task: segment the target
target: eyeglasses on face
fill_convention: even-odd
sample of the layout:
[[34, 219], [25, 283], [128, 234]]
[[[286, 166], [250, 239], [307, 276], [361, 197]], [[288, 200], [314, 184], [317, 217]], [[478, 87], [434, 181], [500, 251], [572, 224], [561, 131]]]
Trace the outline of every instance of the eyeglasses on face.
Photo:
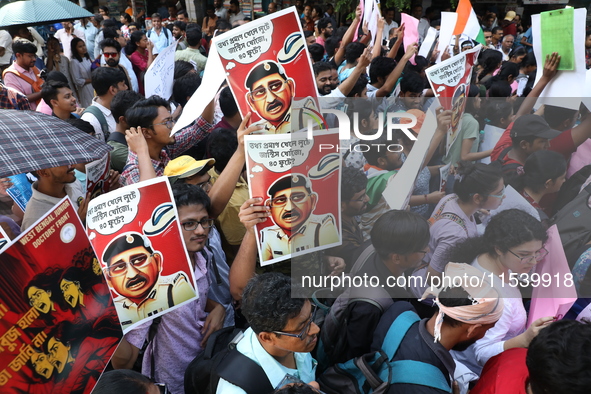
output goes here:
[[267, 87], [261, 86], [255, 89], [250, 93], [250, 97], [255, 101], [262, 100], [266, 98], [269, 91], [276, 95], [284, 91], [287, 81], [285, 80], [274, 80], [269, 83]]
[[118, 56], [118, 53], [117, 52], [111, 53], [113, 52], [104, 52], [103, 55], [105, 58], [114, 58]]
[[297, 334], [284, 332], [280, 331], [271, 331], [274, 333], [279, 335], [283, 335], [297, 338], [301, 340], [303, 340], [305, 336], [307, 336], [309, 332], [311, 325], [314, 321], [317, 310], [317, 305], [313, 304], [311, 306], [311, 314], [309, 319], [307, 323], [303, 328], [301, 332]]
[[529, 263], [534, 259], [538, 262], [542, 260], [547, 256], [548, 252], [543, 246], [542, 248], [537, 251], [532, 255], [524, 257], [518, 255], [509, 249], [507, 250], [516, 257], [520, 259], [521, 263], [525, 265]]
[[155, 123], [150, 126], [162, 125], [166, 125], [166, 127], [171, 130], [176, 122], [177, 121], [171, 118], [170, 118], [160, 123]]
[[284, 195], [274, 198], [270, 200], [270, 206], [273, 207], [282, 207], [286, 205], [288, 200], [295, 204], [299, 204], [303, 202], [309, 195], [309, 194], [302, 192], [297, 192], [288, 197]]
[[188, 221], [184, 222], [181, 224], [182, 228], [186, 231], [194, 231], [200, 225], [201, 225], [203, 229], [208, 229], [214, 226], [214, 219], [203, 219], [199, 221]]
[[148, 254], [143, 253], [139, 254], [133, 255], [129, 258], [129, 263], [122, 260], [116, 262], [105, 269], [105, 270], [110, 277], [116, 277], [121, 276], [127, 273], [129, 264], [131, 265], [136, 269], [142, 268], [148, 265], [153, 254]]

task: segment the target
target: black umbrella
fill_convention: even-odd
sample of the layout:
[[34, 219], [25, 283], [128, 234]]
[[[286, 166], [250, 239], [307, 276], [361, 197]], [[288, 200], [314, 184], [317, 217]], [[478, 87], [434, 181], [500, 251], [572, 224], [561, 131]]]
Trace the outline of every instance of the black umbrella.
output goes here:
[[5, 27], [17, 25], [35, 26], [36, 25], [45, 25], [69, 20], [92, 17], [92, 14], [78, 5], [67, 0], [25, 0], [11, 3], [6, 5], [0, 9], [0, 27]]
[[0, 110], [0, 178], [36, 170], [80, 163], [87, 163], [103, 157], [112, 148], [104, 142], [78, 129], [56, 117], [33, 111], [5, 110]]

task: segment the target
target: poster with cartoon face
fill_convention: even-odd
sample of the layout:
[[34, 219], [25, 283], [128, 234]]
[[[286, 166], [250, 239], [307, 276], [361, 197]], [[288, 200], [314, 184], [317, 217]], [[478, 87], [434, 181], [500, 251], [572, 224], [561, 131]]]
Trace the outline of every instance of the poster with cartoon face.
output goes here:
[[452, 117], [450, 129], [448, 131], [446, 141], [446, 154], [458, 136], [461, 126], [461, 121], [465, 108], [467, 100], [473, 67], [483, 46], [479, 45], [474, 48], [461, 53], [429, 68], [425, 71], [431, 87], [441, 106], [446, 110], [452, 110]]
[[212, 44], [218, 52], [226, 74], [226, 78], [243, 117], [249, 112], [253, 113], [252, 121], [263, 126], [262, 134], [280, 134], [293, 132], [306, 128], [310, 119], [315, 128], [325, 128], [323, 119], [319, 111], [317, 88], [306, 44], [295, 6], [248, 23], [212, 39]]
[[191, 263], [184, 244], [170, 185], [166, 177], [160, 177], [118, 189], [98, 197], [89, 202], [86, 222], [88, 235], [96, 252], [114, 301], [124, 333], [144, 322], [152, 319], [198, 298]]
[[123, 335], [112, 299], [96, 256], [72, 202], [66, 197], [25, 232], [15, 239], [0, 255], [0, 393], [90, 393]]
[[260, 259], [263, 266], [331, 247], [341, 245], [340, 190], [340, 177], [341, 157], [338, 151], [338, 132], [328, 131], [315, 132], [313, 139], [307, 139], [307, 133], [298, 133], [290, 135], [264, 136], [249, 135], [245, 137], [246, 161], [250, 196], [263, 198], [263, 204], [270, 208], [271, 217], [256, 226], [256, 232]]

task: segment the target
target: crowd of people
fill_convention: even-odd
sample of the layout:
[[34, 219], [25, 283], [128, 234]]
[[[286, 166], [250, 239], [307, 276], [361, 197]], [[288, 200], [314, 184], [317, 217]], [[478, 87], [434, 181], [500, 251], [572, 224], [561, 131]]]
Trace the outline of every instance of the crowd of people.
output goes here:
[[[581, 297], [564, 320], [547, 315], [528, 324], [529, 298], [507, 284], [512, 273], [528, 274], [547, 256], [548, 229], [589, 183], [591, 161], [567, 174], [571, 158], [590, 142], [591, 116], [583, 103], [577, 111], [550, 104], [534, 109], [537, 99], [556, 75], [561, 59], [560, 52], [536, 60], [529, 20], [510, 10], [502, 15], [492, 9], [478, 15], [486, 40], [465, 93], [466, 107], [456, 139], [446, 151], [444, 140], [455, 115], [450, 110], [436, 109], [437, 126], [410, 196], [408, 211], [390, 210], [381, 194], [409, 157], [435, 96], [424, 71], [440, 57], [444, 60], [479, 45], [469, 37], [457, 36], [442, 54], [432, 49], [427, 59], [417, 52], [430, 27], [440, 28], [442, 10], [412, 5], [409, 13], [418, 19], [419, 42], [402, 47], [406, 27], [399, 24], [399, 9], [384, 8], [373, 38], [359, 8], [348, 22], [331, 6], [295, 1], [321, 102], [334, 108], [348, 98], [348, 113], [359, 117], [359, 133], [372, 136], [379, 128], [379, 113], [407, 112], [417, 116], [414, 137], [395, 129], [392, 140], [381, 136], [366, 150], [355, 149], [360, 139], [352, 137], [342, 155], [340, 216], [342, 245], [289, 262], [258, 267], [256, 225], [277, 214], [289, 214], [297, 202], [289, 195], [284, 207], [264, 206], [262, 197], [249, 198], [243, 137], [262, 129], [241, 116], [230, 87], [225, 83], [200, 115], [189, 125], [170, 136], [174, 124], [201, 83], [212, 37], [251, 21], [240, 9], [240, 2], [215, 0], [200, 23], [189, 20], [187, 12], [163, 2], [155, 14], [133, 13], [130, 5], [116, 20], [106, 6], [90, 18], [37, 29], [21, 25], [0, 31], [1, 107], [55, 116], [111, 146], [110, 190], [158, 177], [169, 177], [185, 244], [194, 271], [199, 298], [127, 333], [93, 392], [159, 393], [165, 384], [171, 394], [190, 392], [184, 372], [220, 329], [236, 326], [245, 330], [235, 349], [257, 364], [259, 381], [250, 380], [246, 389], [238, 370], [224, 369], [216, 393], [343, 393], [341, 369], [352, 367], [348, 361], [391, 348], [392, 332], [407, 323], [389, 361], [420, 361], [390, 386], [387, 393], [587, 393], [591, 384], [591, 324], [573, 319], [590, 301]], [[0, 224], [12, 239], [31, 226], [65, 196], [70, 197], [84, 222], [90, 196], [84, 193], [85, 163], [31, 172], [32, 196], [24, 212], [5, 194], [11, 180], [1, 179], [2, 208]], [[313, 298], [299, 283], [300, 274], [425, 278], [421, 285], [383, 288], [379, 295], [357, 294], [351, 289], [341, 289], [335, 301]], [[144, 74], [160, 52], [176, 43], [173, 95], [169, 101], [157, 96], [145, 97]], [[577, 290], [588, 288], [591, 236], [567, 254]], [[491, 283], [443, 287], [424, 300], [427, 279], [446, 276], [489, 277]], [[490, 216], [502, 203], [509, 185], [526, 201], [529, 209], [510, 209]], [[498, 133], [499, 142], [483, 150], [484, 133]], [[587, 68], [591, 68], [591, 33], [585, 40]], [[393, 143], [402, 148], [395, 152], [378, 148]], [[277, 12], [278, 4], [270, 2], [267, 12]], [[440, 169], [446, 165], [451, 169], [441, 176]]]

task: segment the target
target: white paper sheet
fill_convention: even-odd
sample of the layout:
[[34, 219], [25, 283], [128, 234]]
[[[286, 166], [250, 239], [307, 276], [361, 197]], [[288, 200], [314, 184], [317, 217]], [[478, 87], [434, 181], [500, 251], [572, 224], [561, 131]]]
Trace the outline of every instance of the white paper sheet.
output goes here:
[[430, 27], [424, 40], [419, 50], [418, 55], [427, 58], [428, 61], [429, 59], [428, 57], [430, 53], [434, 43], [437, 38], [439, 33], [435, 28], [431, 27]]
[[[483, 139], [480, 145], [479, 152], [482, 152], [494, 148], [501, 137], [504, 131], [504, 129], [488, 124], [484, 128], [484, 134]], [[491, 161], [490, 156], [485, 158], [481, 159], [480, 163], [489, 164]]]
[[457, 21], [458, 15], [457, 13], [449, 12], [441, 12], [441, 24], [439, 34], [439, 40], [437, 48], [439, 53], [436, 63], [441, 61], [441, 56], [444, 52], [446, 48], [450, 43], [452, 39], [455, 26]]
[[166, 100], [171, 98], [174, 80], [174, 67], [175, 59], [174, 59], [177, 43], [173, 43], [161, 52], [152, 63], [146, 72], [144, 77], [145, 87], [145, 96], [149, 97], [156, 94]]

